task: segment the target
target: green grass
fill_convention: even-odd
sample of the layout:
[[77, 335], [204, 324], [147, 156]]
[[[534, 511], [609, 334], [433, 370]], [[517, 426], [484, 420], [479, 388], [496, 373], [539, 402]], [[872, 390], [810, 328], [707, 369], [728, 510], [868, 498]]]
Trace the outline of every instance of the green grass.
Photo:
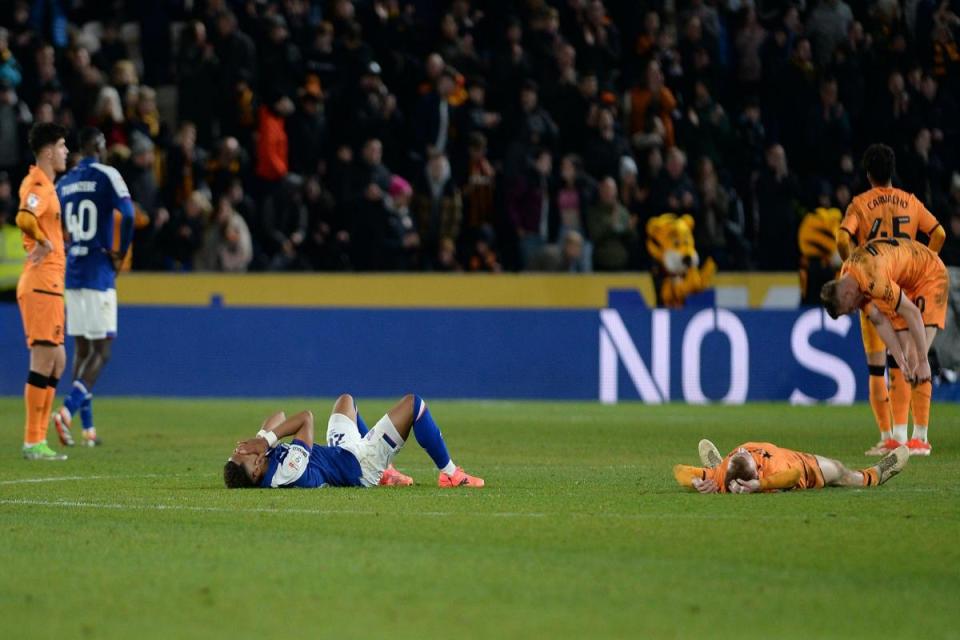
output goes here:
[[[648, 638], [739, 637], [759, 632], [770, 637], [957, 637], [956, 603], [960, 601], [960, 432], [960, 407], [936, 405], [933, 414], [933, 457], [912, 460], [902, 475], [877, 490], [838, 489], [758, 496], [699, 496], [676, 488], [669, 469], [676, 462], [695, 463], [698, 438], [711, 437], [724, 451], [745, 440], [766, 440], [864, 465], [863, 451], [876, 440], [868, 407], [708, 407], [436, 401], [431, 404], [456, 461], [488, 481], [483, 491], [439, 491], [429, 458], [411, 441], [396, 461], [419, 485], [406, 489], [229, 492], [221, 487], [221, 467], [236, 440], [255, 432], [261, 417], [279, 406], [325, 414], [331, 400], [199, 401], [100, 398], [96, 407], [104, 448], [72, 449], [66, 463], [31, 463], [20, 459], [21, 400], [2, 398], [0, 416], [7, 435], [0, 459], [0, 636], [22, 638]], [[360, 408], [371, 423], [388, 407], [385, 401], [363, 401]]]

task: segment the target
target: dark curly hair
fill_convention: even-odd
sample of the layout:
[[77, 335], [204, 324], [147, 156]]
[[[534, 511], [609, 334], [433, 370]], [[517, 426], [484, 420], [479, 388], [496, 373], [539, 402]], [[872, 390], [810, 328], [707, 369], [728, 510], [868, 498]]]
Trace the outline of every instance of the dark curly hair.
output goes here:
[[28, 136], [28, 142], [31, 149], [35, 156], [39, 154], [42, 149], [48, 145], [55, 144], [61, 139], [66, 137], [67, 131], [64, 127], [53, 123], [36, 123], [30, 130]]
[[895, 168], [895, 154], [892, 148], [886, 145], [880, 144], [873, 144], [867, 148], [863, 155], [862, 166], [867, 173], [869, 178], [874, 182], [881, 185], [889, 183], [892, 179]]
[[253, 481], [241, 464], [231, 461], [227, 461], [224, 467], [223, 474], [224, 483], [226, 487], [231, 489], [236, 488], [253, 488], [257, 486]]

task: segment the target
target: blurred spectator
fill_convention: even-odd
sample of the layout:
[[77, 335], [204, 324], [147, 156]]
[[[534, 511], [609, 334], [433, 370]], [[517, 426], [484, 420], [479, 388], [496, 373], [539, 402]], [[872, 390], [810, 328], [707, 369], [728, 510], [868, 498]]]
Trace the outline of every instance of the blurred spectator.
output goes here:
[[492, 227], [495, 222], [495, 206], [494, 199], [496, 184], [496, 172], [487, 157], [487, 138], [481, 133], [475, 132], [471, 134], [468, 146], [468, 160], [465, 183], [462, 188], [464, 203], [464, 226], [466, 230], [471, 231], [476, 230], [484, 226]]
[[164, 252], [164, 265], [166, 269], [176, 271], [192, 271], [203, 247], [206, 229], [212, 210], [209, 199], [201, 192], [195, 191], [186, 198], [182, 208], [176, 209], [171, 216], [170, 220], [161, 230], [158, 241]]
[[209, 195], [209, 189], [206, 183], [206, 164], [207, 156], [206, 151], [198, 147], [196, 143], [197, 132], [192, 122], [183, 121], [175, 137], [173, 146], [168, 150], [166, 165], [166, 180], [163, 192], [164, 201], [173, 206], [182, 206], [195, 191], [202, 190]]
[[280, 96], [268, 105], [260, 105], [258, 112], [258, 133], [257, 140], [255, 174], [264, 183], [275, 185], [287, 175], [289, 168], [289, 140], [286, 130], [286, 120], [294, 111], [294, 106], [291, 100], [285, 96]]
[[33, 118], [31, 112], [24, 103], [20, 101], [13, 87], [7, 79], [0, 79], [0, 171], [6, 172], [10, 175], [18, 175], [24, 165], [24, 159], [29, 153], [26, 141], [27, 128], [31, 125]]
[[13, 53], [9, 47], [9, 33], [7, 29], [0, 27], [0, 81], [4, 81], [11, 87], [15, 89], [19, 86], [22, 80], [22, 71], [18, 62]]
[[178, 120], [195, 122], [199, 145], [208, 146], [213, 142], [214, 128], [218, 100], [232, 91], [232, 87], [225, 87], [220, 84], [220, 64], [213, 43], [209, 41], [205, 24], [199, 20], [190, 21], [182, 30], [179, 48], [176, 58], [176, 69], [178, 96], [177, 108]]
[[122, 38], [121, 30], [122, 24], [117, 18], [112, 18], [103, 23], [103, 30], [99, 39], [99, 47], [93, 61], [99, 69], [112, 69], [117, 62], [130, 57], [126, 44]]
[[128, 145], [128, 136], [125, 126], [125, 116], [119, 93], [116, 88], [108, 85], [101, 88], [94, 107], [90, 124], [96, 127], [104, 134], [108, 148], [117, 145]]
[[605, 176], [618, 175], [621, 157], [630, 154], [629, 145], [616, 129], [616, 124], [613, 112], [610, 108], [605, 107], [598, 110], [596, 130], [587, 138], [584, 153], [584, 162], [587, 172], [596, 179]]
[[670, 89], [664, 85], [664, 77], [658, 61], [650, 61], [647, 66], [643, 84], [632, 88], [625, 103], [629, 134], [634, 145], [644, 146], [642, 136], [652, 128], [647, 119], [648, 114], [658, 119], [660, 126], [658, 130], [662, 131], [662, 144], [668, 147], [673, 146], [675, 141], [672, 113], [677, 106], [677, 101]]
[[231, 113], [234, 109], [234, 97], [241, 82], [251, 88], [255, 85], [257, 69], [256, 47], [252, 39], [246, 34], [238, 30], [236, 16], [228, 10], [223, 10], [216, 16], [216, 37], [213, 41], [216, 57], [219, 62], [218, 72], [220, 82], [218, 94], [223, 102], [220, 108], [221, 113]]
[[838, 88], [835, 78], [827, 77], [822, 80], [820, 86], [820, 100], [810, 113], [807, 120], [807, 166], [813, 168], [822, 174], [832, 174], [838, 170], [841, 156], [850, 150], [852, 142], [852, 133], [850, 123], [843, 104], [838, 101]]
[[676, 146], [667, 151], [664, 167], [654, 182], [651, 189], [651, 203], [653, 215], [659, 215], [663, 213], [693, 213], [697, 205], [696, 189], [687, 171], [687, 155]]
[[281, 15], [275, 14], [266, 18], [264, 27], [267, 38], [258, 54], [260, 93], [267, 96], [285, 96], [292, 99], [295, 95], [302, 75], [302, 61], [299, 49], [290, 39], [286, 19]]
[[903, 184], [903, 188], [916, 196], [930, 208], [939, 209], [939, 205], [944, 201], [944, 194], [942, 189], [945, 179], [945, 170], [939, 156], [933, 148], [933, 139], [931, 131], [926, 128], [921, 128], [914, 134], [913, 143], [907, 153], [901, 155], [898, 159], [898, 174]]
[[635, 227], [636, 221], [619, 201], [617, 185], [613, 178], [605, 177], [599, 185], [597, 202], [589, 209], [587, 221], [590, 237], [593, 243], [593, 268], [598, 271], [622, 271], [627, 269], [630, 265], [634, 248], [637, 242]]
[[560, 235], [557, 244], [548, 244], [536, 254], [528, 270], [535, 271], [583, 273], [590, 271], [589, 263], [584, 253], [585, 242], [582, 235], [578, 231], [568, 230]]
[[550, 184], [553, 167], [553, 157], [548, 149], [540, 149], [535, 153], [529, 166], [508, 191], [506, 208], [516, 236], [519, 259], [522, 268], [550, 239]]
[[458, 239], [463, 216], [463, 210], [461, 192], [452, 179], [450, 164], [446, 156], [436, 150], [431, 152], [425, 170], [424, 177], [414, 197], [413, 206], [417, 220], [425, 268], [432, 269], [440, 267], [439, 252], [446, 239], [454, 242]]
[[382, 268], [393, 271], [404, 271], [413, 268], [417, 263], [421, 242], [419, 233], [411, 212], [410, 205], [413, 198], [413, 190], [409, 182], [395, 174], [391, 179], [387, 204], [387, 226], [382, 244], [383, 258]]
[[127, 124], [127, 132], [137, 131], [147, 136], [157, 145], [167, 145], [168, 134], [166, 126], [163, 122], [156, 101], [156, 90], [146, 86], [141, 86], [133, 89], [128, 110], [129, 116]]
[[308, 232], [309, 214], [303, 198], [303, 179], [295, 174], [289, 174], [278, 183], [277, 188], [263, 203], [261, 212], [264, 232], [264, 247], [269, 260], [268, 267], [272, 270], [293, 270], [305, 268], [305, 259], [301, 252]]
[[560, 180], [555, 193], [555, 203], [558, 219], [557, 237], [561, 239], [558, 245], [563, 245], [569, 232], [577, 232], [580, 239], [578, 253], [582, 262], [582, 271], [589, 271], [592, 264], [592, 243], [585, 241], [587, 212], [596, 199], [597, 182], [583, 171], [582, 162], [578, 156], [571, 154], [562, 158], [560, 165]]
[[762, 270], [794, 271], [797, 267], [799, 256], [796, 239], [799, 222], [799, 212], [800, 188], [798, 179], [789, 169], [785, 151], [781, 145], [773, 145], [768, 150], [766, 156], [766, 164], [759, 177], [757, 187], [757, 221], [758, 229], [756, 237], [757, 266]]
[[198, 269], [231, 272], [246, 272], [252, 260], [253, 252], [251, 234], [242, 216], [234, 210], [228, 196], [224, 196], [219, 199], [212, 219], [205, 233], [201, 253], [198, 262]]
[[841, 0], [819, 0], [810, 15], [807, 22], [807, 30], [812, 42], [818, 66], [823, 66], [830, 60], [836, 47], [846, 38], [848, 29], [853, 19], [853, 15], [849, 5]]
[[303, 175], [311, 175], [319, 172], [321, 159], [325, 156], [326, 147], [327, 129], [325, 115], [323, 109], [323, 93], [316, 78], [311, 78], [300, 91], [299, 108], [289, 119], [286, 127], [290, 143], [289, 155], [291, 171]]

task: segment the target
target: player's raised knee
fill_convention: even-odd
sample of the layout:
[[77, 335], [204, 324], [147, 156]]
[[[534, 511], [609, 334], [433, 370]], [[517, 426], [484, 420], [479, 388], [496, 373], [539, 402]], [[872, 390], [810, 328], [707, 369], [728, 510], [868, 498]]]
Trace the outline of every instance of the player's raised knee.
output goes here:
[[334, 413], [343, 413], [352, 412], [355, 406], [354, 398], [349, 394], [341, 394], [334, 403]]

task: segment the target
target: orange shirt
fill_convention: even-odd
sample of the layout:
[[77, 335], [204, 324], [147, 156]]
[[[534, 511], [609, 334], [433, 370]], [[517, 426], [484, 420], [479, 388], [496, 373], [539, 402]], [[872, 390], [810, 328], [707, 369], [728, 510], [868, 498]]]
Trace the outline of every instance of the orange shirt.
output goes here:
[[[33, 164], [21, 184], [19, 192], [19, 211], [36, 215], [40, 229], [53, 246], [53, 250], [36, 265], [27, 259], [21, 279], [30, 283], [32, 287], [63, 293], [66, 263], [63, 234], [61, 222], [61, 208], [53, 183], [41, 169]], [[37, 243], [23, 233], [24, 248], [29, 253]]]
[[[818, 468], [814, 468], [815, 463], [811, 455], [780, 447], [771, 443], [761, 442], [746, 442], [736, 449], [744, 448], [755, 461], [758, 471], [758, 477], [761, 481], [776, 474], [787, 471], [799, 471], [800, 475], [795, 488], [801, 489], [822, 487], [822, 475]], [[729, 491], [728, 487], [724, 486], [724, 479], [730, 458], [737, 450], [733, 450], [718, 466], [706, 470], [706, 477], [714, 479], [720, 489], [721, 494]]]
[[902, 290], [908, 298], [913, 299], [925, 285], [945, 277], [946, 269], [939, 257], [927, 247], [913, 240], [888, 238], [872, 241], [854, 251], [841, 269], [841, 275], [850, 275], [857, 281], [860, 291], [867, 297], [863, 307], [872, 302], [883, 314], [892, 319], [896, 318]]
[[878, 238], [905, 238], [916, 240], [918, 230], [928, 235], [940, 225], [937, 219], [914, 195], [892, 187], [876, 187], [854, 197], [847, 209], [840, 228], [848, 232], [856, 242], [856, 246], [863, 247], [868, 241]]

